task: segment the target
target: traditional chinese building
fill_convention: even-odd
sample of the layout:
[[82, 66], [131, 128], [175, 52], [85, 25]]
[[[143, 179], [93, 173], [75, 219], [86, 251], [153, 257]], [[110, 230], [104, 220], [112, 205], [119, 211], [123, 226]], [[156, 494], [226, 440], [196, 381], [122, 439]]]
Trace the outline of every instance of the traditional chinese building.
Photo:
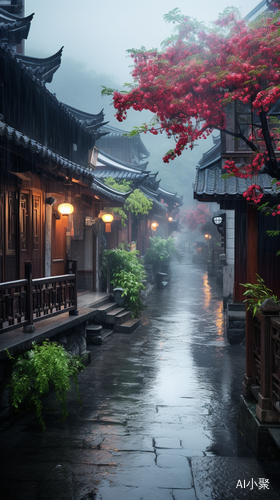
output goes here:
[[[15, 49], [28, 34], [33, 15], [25, 18], [0, 8], [0, 114], [0, 174], [1, 178], [0, 195], [0, 281], [15, 280], [23, 277], [25, 262], [32, 262], [33, 277], [56, 275], [65, 273], [68, 259], [78, 256], [78, 283], [82, 289], [98, 289], [98, 262], [100, 225], [99, 212], [105, 206], [121, 206], [125, 200], [125, 195], [103, 185], [94, 175], [95, 151], [94, 147], [97, 139], [102, 136], [103, 112], [91, 117], [90, 121], [81, 120], [73, 110], [57, 100], [45, 87], [46, 82], [50, 83], [55, 72], [60, 66], [62, 49], [49, 58], [39, 59], [16, 53]], [[64, 202], [70, 203], [74, 209], [73, 216], [63, 216], [59, 211], [59, 206]]]

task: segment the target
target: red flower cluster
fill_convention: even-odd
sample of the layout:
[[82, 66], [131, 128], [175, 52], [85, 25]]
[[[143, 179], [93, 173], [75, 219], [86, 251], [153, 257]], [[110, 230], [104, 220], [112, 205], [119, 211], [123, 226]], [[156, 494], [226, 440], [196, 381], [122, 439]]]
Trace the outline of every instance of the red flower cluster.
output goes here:
[[[164, 51], [134, 51], [132, 55], [134, 61], [133, 78], [136, 85], [127, 93], [114, 92], [114, 105], [117, 111], [116, 117], [120, 121], [125, 120], [128, 109], [140, 110], [148, 110], [157, 115], [158, 123], [157, 130], [153, 127], [148, 130], [155, 135], [159, 130], [165, 132], [168, 137], [174, 137], [177, 146], [163, 157], [165, 163], [181, 155], [185, 148], [192, 148], [197, 139], [205, 138], [216, 128], [232, 135], [232, 128], [227, 130], [227, 105], [236, 100], [251, 106], [251, 110], [261, 114], [267, 113], [280, 97], [280, 31], [279, 12], [272, 13], [257, 24], [247, 25], [245, 21], [238, 18], [235, 13], [227, 11], [226, 15], [217, 20], [219, 31], [215, 32], [181, 15], [177, 36], [173, 38]], [[258, 133], [252, 130], [249, 144], [253, 152], [252, 159], [244, 166], [238, 167], [232, 162], [226, 162], [225, 169], [233, 175], [246, 178], [256, 176], [265, 162], [268, 166], [276, 141], [275, 137], [270, 138], [273, 148], [267, 148], [267, 134], [260, 137], [266, 137], [266, 142], [261, 140]], [[251, 189], [245, 196], [255, 200], [261, 199], [257, 187]], [[236, 131], [236, 136], [241, 141], [245, 138]]]
[[211, 213], [209, 208], [207, 204], [198, 204], [195, 208], [191, 207], [184, 209], [180, 210], [179, 219], [180, 217], [180, 226], [185, 227], [192, 231], [194, 231], [207, 223], [211, 221]]
[[259, 185], [255, 184], [251, 185], [250, 185], [247, 190], [243, 193], [243, 197], [245, 197], [247, 201], [252, 201], [257, 204], [258, 203], [260, 202], [263, 196], [263, 193]]

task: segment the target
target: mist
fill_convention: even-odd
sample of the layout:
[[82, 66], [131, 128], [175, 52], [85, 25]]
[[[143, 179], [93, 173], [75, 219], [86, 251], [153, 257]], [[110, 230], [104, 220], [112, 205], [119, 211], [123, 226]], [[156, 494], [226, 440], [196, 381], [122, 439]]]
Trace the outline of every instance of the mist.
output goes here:
[[[148, 112], [140, 112], [129, 111], [127, 120], [121, 124], [114, 118], [115, 112], [109, 97], [101, 97], [102, 86], [120, 89], [125, 82], [132, 82], [130, 74], [132, 61], [125, 51], [130, 48], [159, 48], [162, 41], [169, 36], [173, 27], [162, 20], [164, 14], [177, 7], [186, 15], [208, 23], [216, 19], [221, 11], [229, 5], [239, 8], [242, 16], [247, 14], [259, 3], [254, 0], [243, 1], [244, 5], [238, 0], [223, 0], [194, 2], [178, 0], [143, 0], [138, 4], [124, 0], [101, 2], [94, 0], [64, 0], [44, 2], [40, 0], [25, 0], [25, 16], [35, 12], [28, 38], [25, 44], [25, 55], [43, 58], [52, 55], [64, 46], [61, 66], [54, 76], [52, 84], [47, 85], [50, 92], [55, 93], [59, 100], [74, 107], [90, 113], [97, 113], [104, 108], [105, 121], [109, 121], [112, 126], [131, 131], [133, 126], [149, 121], [152, 115]], [[167, 151], [173, 147], [173, 142], [162, 135], [156, 136], [148, 134], [141, 137], [150, 154], [148, 170], [159, 173], [158, 178], [162, 180], [162, 187], [184, 196], [184, 204], [189, 205], [193, 203], [192, 185], [195, 178], [195, 168], [203, 153], [212, 147], [213, 143], [211, 136], [206, 140], [200, 140], [192, 151], [188, 150], [170, 164], [164, 164], [162, 158]]]

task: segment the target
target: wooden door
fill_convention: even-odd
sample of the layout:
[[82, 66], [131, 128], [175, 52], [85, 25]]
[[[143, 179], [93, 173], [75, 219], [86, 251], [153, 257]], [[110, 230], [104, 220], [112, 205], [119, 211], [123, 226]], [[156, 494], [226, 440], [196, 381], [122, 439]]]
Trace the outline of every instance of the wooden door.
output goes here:
[[19, 248], [20, 270], [20, 279], [25, 278], [25, 262], [32, 262], [32, 244], [31, 233], [32, 227], [31, 223], [32, 215], [32, 201], [31, 196], [29, 191], [21, 191], [20, 194], [19, 219]]
[[42, 226], [42, 198], [40, 192], [32, 192], [28, 190], [22, 190], [20, 194], [19, 221], [19, 244], [20, 266], [20, 278], [25, 277], [25, 262], [32, 262], [32, 278], [38, 278], [43, 277], [43, 272], [42, 267], [43, 263]]
[[3, 281], [11, 281], [19, 279], [17, 247], [18, 238], [17, 237], [18, 227], [17, 223], [18, 219], [17, 217], [18, 211], [18, 203], [17, 192], [10, 190], [6, 190], [4, 202], [5, 206], [4, 224], [5, 224], [4, 232], [5, 236], [4, 239], [4, 253], [3, 260], [4, 258], [3, 271]]

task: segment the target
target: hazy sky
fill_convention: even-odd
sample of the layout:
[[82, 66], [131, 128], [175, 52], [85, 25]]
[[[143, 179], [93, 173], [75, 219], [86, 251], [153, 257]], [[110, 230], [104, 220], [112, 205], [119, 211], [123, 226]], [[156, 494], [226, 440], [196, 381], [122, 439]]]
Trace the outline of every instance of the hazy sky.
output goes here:
[[213, 21], [222, 10], [230, 4], [239, 8], [243, 17], [258, 4], [258, 0], [144, 0], [138, 2], [131, 0], [26, 0], [25, 16], [35, 12], [26, 46], [26, 54], [44, 57], [51, 55], [64, 46], [63, 57], [78, 59], [85, 62], [88, 69], [93, 69], [98, 73], [106, 73], [116, 79], [121, 84], [130, 80], [130, 73], [129, 66], [131, 62], [125, 51], [129, 48], [139, 48], [143, 45], [149, 48], [160, 46], [160, 42], [168, 36], [173, 26], [162, 21], [164, 14], [177, 7], [185, 14], [207, 22]]
[[[160, 47], [160, 43], [171, 34], [172, 26], [163, 21], [163, 15], [176, 7], [184, 14], [208, 23], [214, 20], [229, 4], [239, 8], [242, 16], [248, 14], [260, 1], [255, 0], [142, 0], [137, 2], [132, 0], [25, 0], [25, 16], [35, 12], [25, 50], [26, 55], [44, 58], [54, 54], [64, 45], [61, 67], [54, 76], [53, 81], [47, 88], [56, 94], [58, 99], [77, 108], [90, 113], [98, 113], [103, 107], [105, 114], [105, 121], [110, 120], [110, 125], [130, 131], [134, 125], [139, 125], [145, 121], [149, 121], [152, 115], [148, 112], [141, 113], [130, 110], [126, 121], [121, 124], [114, 118], [115, 110], [110, 104], [111, 99], [107, 97], [101, 98], [101, 85], [121, 88], [123, 83], [131, 81], [130, 70], [131, 58], [127, 56], [126, 49], [144, 46], [147, 48]], [[203, 153], [213, 146], [212, 138], [198, 142], [197, 147], [186, 151], [175, 161], [167, 165], [162, 162], [162, 157], [174, 144], [163, 135], [155, 136], [148, 134], [141, 137], [150, 153], [149, 169], [160, 172], [159, 176], [162, 180], [161, 186], [183, 195], [187, 205], [192, 202], [192, 185], [195, 175], [195, 168]]]

